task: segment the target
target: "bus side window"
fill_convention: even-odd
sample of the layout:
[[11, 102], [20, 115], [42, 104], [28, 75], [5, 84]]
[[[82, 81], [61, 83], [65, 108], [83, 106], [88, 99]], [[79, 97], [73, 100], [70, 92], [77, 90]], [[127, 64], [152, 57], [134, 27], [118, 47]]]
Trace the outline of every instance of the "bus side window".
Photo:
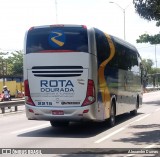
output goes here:
[[123, 49], [125, 48], [121, 45], [117, 43], [115, 46], [116, 46], [116, 53], [115, 51], [116, 55], [118, 66], [119, 69], [128, 70], [128, 66], [129, 62], [128, 64], [128, 59], [126, 55], [126, 49]]
[[97, 50], [98, 65], [99, 65], [109, 57], [110, 53], [110, 49], [109, 44], [107, 38], [103, 32], [97, 29], [95, 29], [96, 44]]

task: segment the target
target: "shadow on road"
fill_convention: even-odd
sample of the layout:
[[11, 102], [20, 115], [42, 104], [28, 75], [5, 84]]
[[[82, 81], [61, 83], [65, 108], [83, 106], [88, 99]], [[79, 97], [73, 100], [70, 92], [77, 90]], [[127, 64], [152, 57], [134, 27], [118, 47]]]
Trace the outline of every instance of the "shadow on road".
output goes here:
[[[85, 138], [92, 137], [101, 133], [105, 131], [110, 129], [110, 127], [104, 122], [86, 122], [82, 123], [72, 123], [67, 127], [60, 128], [52, 127], [48, 127], [40, 129], [34, 130], [35, 131], [30, 131], [26, 133], [19, 134], [18, 137], [52, 137], [56, 138], [54, 137], [60, 138], [58, 137], [73, 138]], [[123, 122], [127, 122], [129, 120], [135, 117], [136, 116], [132, 116], [128, 113], [121, 115], [116, 117], [116, 126], [123, 123]], [[138, 113], [138, 115], [142, 114], [143, 113]]]
[[[155, 144], [160, 145], [160, 124], [149, 124], [145, 125], [135, 125], [128, 127], [132, 129], [133, 129], [133, 133], [132, 131], [133, 137], [126, 138], [122, 138], [118, 140], [114, 140], [114, 142], [120, 142], [129, 143], [133, 143], [135, 145], [141, 145], [145, 143], [145, 144], [149, 145], [154, 143]], [[134, 129], [138, 129], [138, 131], [134, 131]]]

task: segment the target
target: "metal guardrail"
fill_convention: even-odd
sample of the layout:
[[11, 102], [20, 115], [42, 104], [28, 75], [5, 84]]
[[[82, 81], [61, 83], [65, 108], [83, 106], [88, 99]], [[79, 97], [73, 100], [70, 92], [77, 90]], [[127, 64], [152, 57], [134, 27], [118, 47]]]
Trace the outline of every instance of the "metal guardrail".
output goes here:
[[0, 107], [2, 111], [2, 114], [6, 113], [5, 112], [5, 108], [8, 107], [6, 108], [11, 107], [15, 107], [15, 111], [18, 111], [18, 106], [21, 106], [25, 104], [25, 100], [15, 100], [17, 101], [12, 101], [0, 102]]
[[[18, 106], [22, 106], [25, 105], [25, 100], [23, 99], [19, 99], [21, 100], [11, 101], [0, 102], [0, 109], [2, 110], [2, 114], [6, 113], [5, 112], [5, 108], [11, 107], [15, 107], [15, 111], [18, 111]], [[160, 90], [160, 87], [149, 87], [144, 90], [147, 92], [148, 92]]]

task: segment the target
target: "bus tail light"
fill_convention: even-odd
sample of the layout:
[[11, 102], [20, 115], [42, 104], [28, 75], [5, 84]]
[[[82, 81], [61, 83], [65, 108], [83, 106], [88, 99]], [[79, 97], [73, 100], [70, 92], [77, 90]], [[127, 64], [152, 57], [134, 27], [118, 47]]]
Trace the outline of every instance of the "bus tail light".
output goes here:
[[90, 105], [94, 103], [95, 101], [95, 90], [94, 81], [92, 80], [88, 80], [87, 90], [86, 97], [82, 105], [83, 106]]
[[26, 80], [24, 81], [25, 95], [25, 99], [26, 103], [30, 105], [35, 106], [35, 105], [32, 99], [31, 98], [30, 93], [28, 80]]

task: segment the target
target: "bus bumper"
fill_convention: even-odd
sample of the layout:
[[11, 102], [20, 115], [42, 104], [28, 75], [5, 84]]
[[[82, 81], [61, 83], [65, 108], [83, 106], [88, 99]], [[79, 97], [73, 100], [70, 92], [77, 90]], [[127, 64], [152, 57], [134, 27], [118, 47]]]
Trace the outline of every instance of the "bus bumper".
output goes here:
[[95, 109], [95, 105], [92, 104], [92, 105], [81, 107], [65, 107], [61, 108], [55, 107], [40, 107], [28, 105], [27, 104], [25, 105], [26, 111], [26, 115], [29, 121], [30, 120], [42, 120], [53, 121], [51, 120], [64, 121], [98, 121], [97, 117], [96, 119]]

